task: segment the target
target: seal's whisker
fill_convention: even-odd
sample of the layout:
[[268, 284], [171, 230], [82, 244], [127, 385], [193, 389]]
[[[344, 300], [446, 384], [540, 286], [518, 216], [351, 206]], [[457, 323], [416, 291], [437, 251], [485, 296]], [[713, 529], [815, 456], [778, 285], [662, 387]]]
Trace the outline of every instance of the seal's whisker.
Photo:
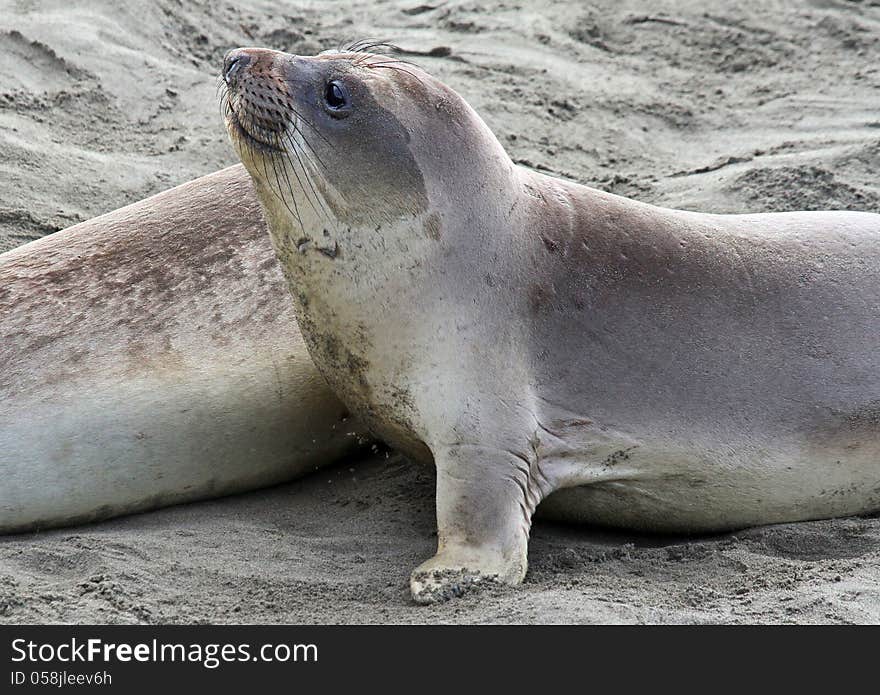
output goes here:
[[230, 94], [227, 85], [222, 81], [218, 86], [218, 90], [220, 102], [221, 116], [225, 122], [231, 111]]
[[409, 52], [397, 45], [386, 41], [360, 40], [339, 48], [339, 52], [353, 54], [356, 56], [352, 61], [352, 65], [359, 66], [364, 64], [373, 58], [379, 57], [410, 65], [417, 68], [421, 68], [418, 64], [412, 61], [398, 57]]
[[220, 75], [216, 79], [216, 90], [218, 94], [224, 93], [228, 95], [228, 86], [225, 81]]
[[327, 166], [314, 149], [314, 148], [308, 140], [302, 130], [294, 125], [293, 131], [298, 136], [303, 146], [299, 148], [299, 144], [295, 141], [292, 134], [288, 132], [286, 135], [288, 141], [293, 148], [302, 152], [316, 168], [320, 168], [325, 171], [329, 170]]
[[398, 63], [403, 62], [394, 60], [395, 61], [381, 61], [367, 62], [364, 66], [371, 69], [389, 69], [396, 70], [400, 72], [408, 74], [419, 82], [424, 85], [424, 81], [417, 75], [411, 71], [401, 67]]
[[363, 65], [367, 67], [372, 67], [380, 65], [404, 65], [412, 67], [419, 68], [419, 66], [407, 61], [389, 56], [385, 56], [369, 55], [370, 60], [365, 61]]
[[399, 57], [405, 54], [411, 54], [411, 52], [406, 50], [395, 44], [384, 42], [370, 45], [369, 44], [361, 48], [356, 52], [365, 54], [361, 61], [373, 57], [379, 56], [387, 59], [406, 64], [419, 68], [420, 66], [416, 62]]
[[[314, 211], [319, 217], [323, 214], [331, 220], [332, 218], [324, 207], [315, 189], [310, 177], [297, 152], [295, 145], [289, 135], [284, 135], [289, 143], [290, 141], [290, 147], [283, 148], [294, 175]], [[308, 189], [303, 183], [289, 155], [292, 154], [296, 157], [308, 185]], [[285, 171], [285, 178], [287, 179], [288, 185], [292, 191], [292, 185]], [[319, 210], [312, 200], [313, 197], [322, 210]], [[313, 195], [308, 195], [310, 190]]]
[[[261, 140], [265, 139], [276, 151], [271, 153], [272, 164], [275, 177], [282, 200], [287, 207], [287, 202], [283, 196], [283, 187], [279, 178], [284, 177], [287, 184], [287, 190], [292, 191], [293, 186], [285, 167], [279, 161], [280, 169], [280, 176], [276, 165], [276, 158], [283, 154], [293, 170], [294, 175], [300, 187], [305, 193], [310, 205], [319, 217], [323, 214], [330, 219], [330, 215], [326, 208], [319, 210], [317, 206], [322, 204], [310, 178], [296, 151], [296, 144], [288, 134], [281, 130], [271, 129], [261, 125], [253, 123], [252, 118], [248, 128], [256, 130]], [[304, 184], [290, 157], [292, 147], [293, 153], [297, 158], [303, 171], [308, 187]], [[308, 195], [310, 190], [312, 195]], [[285, 144], [285, 140], [289, 145]]]
[[[395, 55], [379, 54], [379, 56], [388, 61], [392, 61], [398, 63], [410, 66], [419, 69], [423, 67], [414, 61], [408, 60]], [[403, 49], [397, 48], [396, 50], [402, 53], [404, 52]], [[376, 54], [373, 54], [373, 57], [376, 57]]]
[[316, 126], [303, 116], [293, 105], [290, 101], [286, 101], [285, 106], [300, 120], [310, 127], [327, 145], [335, 150], [335, 146], [327, 139], [325, 135], [318, 130]]
[[393, 53], [402, 50], [397, 46], [387, 41], [372, 39], [361, 39], [347, 45], [340, 47], [340, 52], [351, 53], [360, 53], [373, 54], [385, 51]]
[[273, 164], [273, 169], [276, 175], [276, 183], [279, 190], [275, 190], [271, 183], [266, 162], [267, 157], [259, 155], [250, 141], [245, 139], [244, 143], [249, 153], [251, 160], [260, 161], [262, 165], [264, 173], [264, 179], [268, 185], [269, 190], [280, 200], [296, 219], [301, 229], [304, 229], [295, 199], [291, 199], [294, 207], [292, 211], [284, 197], [280, 182], [277, 178], [277, 170], [274, 169], [274, 158], [272, 158]]
[[333, 216], [326, 206], [325, 202], [316, 189], [313, 179], [301, 158], [300, 153], [311, 163], [312, 167], [317, 168], [314, 162], [304, 150], [299, 151], [295, 146], [291, 153], [297, 160], [305, 178], [312, 195], [317, 202], [328, 221], [332, 223]]
[[302, 130], [294, 125], [294, 129], [297, 134], [299, 134], [305, 146], [307, 146], [314, 156], [318, 161], [326, 172], [328, 170], [327, 166], [318, 154], [313, 145], [309, 143]]
[[269, 157], [273, 171], [275, 183], [277, 187], [278, 196], [284, 206], [291, 212], [289, 204], [284, 194], [284, 190], [281, 183], [276, 162], [274, 157]]
[[[291, 208], [284, 194], [274, 156], [271, 159], [276, 182], [281, 195], [279, 196], [287, 209], [291, 214], [296, 214], [297, 219], [300, 219], [297, 207], [295, 213]], [[282, 173], [287, 183], [288, 190], [292, 190], [292, 187], [283, 164], [280, 167]], [[293, 205], [296, 209], [296, 202], [295, 198], [292, 198]], [[300, 220], [300, 225], [302, 228], [302, 223]]]
[[259, 121], [265, 122], [265, 119], [259, 119], [250, 111], [245, 109], [243, 114], [240, 109], [232, 108], [232, 114], [241, 126], [250, 139], [271, 150], [278, 151], [279, 149], [273, 142], [278, 136], [280, 131], [276, 128], [269, 128]]
[[[283, 161], [280, 166], [282, 175], [285, 180], [288, 190], [292, 192], [293, 190], [293, 186], [287, 173], [286, 167], [285, 167]], [[314, 208], [310, 200], [309, 202], [311, 206]], [[294, 172], [295, 177], [297, 172]], [[280, 187], [280, 181], [279, 184]]]
[[216, 96], [218, 99], [221, 106], [227, 103], [229, 99], [228, 89], [225, 82], [218, 80], [216, 88]]
[[[283, 139], [287, 142], [288, 147], [283, 148], [296, 177], [311, 204], [311, 196], [307, 195], [310, 190], [315, 200], [322, 209], [323, 214], [332, 222], [332, 217], [314, 186], [314, 183], [304, 163], [300, 157], [300, 152], [311, 162], [313, 167], [318, 168], [305, 150], [299, 148], [290, 133], [285, 133]], [[291, 153], [296, 158], [299, 165], [308, 184], [308, 191], [303, 184], [290, 157]], [[300, 130], [296, 130], [305, 143], [307, 143]], [[316, 214], [321, 214], [316, 208], [315, 210]]]
[[[271, 185], [268, 186], [279, 200], [289, 208], [284, 198], [280, 183], [276, 177], [276, 182], [278, 186], [277, 192]], [[304, 232], [304, 227], [295, 198], [291, 198], [294, 208], [293, 213], [296, 218], [302, 232]], [[260, 157], [263, 167], [265, 175], [265, 180], [269, 182], [268, 170], [266, 164], [266, 157]], [[274, 158], [272, 158], [274, 170]]]

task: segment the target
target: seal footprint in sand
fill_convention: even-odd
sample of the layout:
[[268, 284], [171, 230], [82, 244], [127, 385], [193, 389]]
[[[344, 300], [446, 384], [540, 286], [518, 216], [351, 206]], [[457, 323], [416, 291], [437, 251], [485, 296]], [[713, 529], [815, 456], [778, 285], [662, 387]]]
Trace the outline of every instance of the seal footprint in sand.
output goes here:
[[418, 67], [359, 49], [305, 57], [254, 48], [231, 51], [224, 63], [226, 123], [233, 144], [255, 183], [274, 246], [295, 299], [297, 316], [311, 356], [338, 396], [379, 436], [416, 459], [434, 462], [437, 472], [438, 553], [414, 571], [410, 587], [420, 603], [450, 597], [481, 581], [520, 582], [526, 572], [528, 532], [537, 506], [556, 518], [658, 531], [701, 532], [877, 511], [880, 499], [880, 215], [852, 212], [714, 215], [658, 208], [515, 166], [489, 129], [461, 97]]

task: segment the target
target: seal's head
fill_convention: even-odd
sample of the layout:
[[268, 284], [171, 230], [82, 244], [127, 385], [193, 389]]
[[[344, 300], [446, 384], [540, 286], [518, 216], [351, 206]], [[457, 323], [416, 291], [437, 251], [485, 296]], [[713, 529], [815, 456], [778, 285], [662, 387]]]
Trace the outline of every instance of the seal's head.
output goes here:
[[[423, 220], [431, 207], [432, 197], [468, 196], [473, 190], [474, 177], [454, 173], [480, 171], [494, 159], [508, 167], [511, 163], [491, 132], [461, 97], [415, 65], [383, 55], [356, 49], [304, 57], [261, 48], [239, 48], [226, 54], [223, 69], [223, 101], [227, 129], [236, 150], [255, 181], [272, 225], [287, 214], [296, 233], [317, 243], [329, 226], [373, 228], [406, 218]], [[486, 176], [476, 176], [480, 186], [488, 184]], [[438, 221], [434, 222], [432, 234], [439, 235]]]
[[[416, 66], [382, 55], [354, 49], [304, 58], [262, 48], [236, 49], [226, 56], [223, 72], [226, 125], [232, 142], [255, 183], [278, 258], [294, 297], [298, 321], [312, 358], [338, 396], [382, 438], [414, 456], [427, 459], [414, 413], [414, 390], [399, 384], [399, 378], [419, 363], [414, 345], [426, 341], [442, 352], [437, 335], [453, 334], [454, 310], [436, 311], [440, 301], [472, 308], [472, 298], [479, 295], [487, 269], [500, 255], [491, 248], [503, 244], [520, 196], [517, 169], [489, 129], [460, 96]], [[415, 317], [435, 316], [433, 328]], [[479, 278], [476, 289], [463, 281], [472, 276]], [[466, 266], [480, 266], [479, 274], [465, 273]]]

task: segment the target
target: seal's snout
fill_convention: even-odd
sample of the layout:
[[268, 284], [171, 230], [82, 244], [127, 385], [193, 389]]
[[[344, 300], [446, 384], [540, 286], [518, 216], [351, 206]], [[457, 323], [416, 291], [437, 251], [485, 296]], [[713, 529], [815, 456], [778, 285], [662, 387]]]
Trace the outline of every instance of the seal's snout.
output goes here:
[[231, 84], [236, 79], [236, 75], [251, 62], [251, 58], [246, 49], [235, 49], [228, 52], [224, 58], [222, 74], [224, 79], [227, 84]]
[[237, 48], [225, 54], [222, 67], [222, 77], [225, 87], [222, 94], [227, 126], [234, 143], [243, 143], [253, 155], [258, 149], [262, 154], [283, 152], [284, 148], [282, 141], [291, 117], [292, 111], [287, 83], [282, 67], [285, 54], [265, 48]]
[[232, 86], [249, 74], [267, 75], [275, 72], [276, 60], [285, 54], [270, 49], [260, 48], [237, 48], [227, 52], [224, 58], [222, 70], [222, 77], [228, 86]]

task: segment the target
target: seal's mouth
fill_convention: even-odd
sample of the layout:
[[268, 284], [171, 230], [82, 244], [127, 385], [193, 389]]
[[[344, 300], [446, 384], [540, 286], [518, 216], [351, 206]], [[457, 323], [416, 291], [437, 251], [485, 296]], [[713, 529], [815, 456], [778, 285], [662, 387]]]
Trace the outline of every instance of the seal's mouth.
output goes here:
[[[238, 138], [249, 148], [271, 155], [284, 154], [286, 151], [281, 142], [284, 134], [284, 130], [266, 130], [267, 136], [259, 136], [244, 124], [253, 122], [253, 118], [247, 115], [240, 117], [227, 93], [225, 105], [227, 128], [233, 139]], [[274, 142], [268, 139], [274, 134]]]
[[230, 51], [224, 60], [223, 72], [218, 81], [222, 108], [228, 132], [233, 142], [257, 154], [274, 155], [286, 153], [287, 149], [284, 143], [291, 120], [291, 112], [285, 87], [273, 68], [274, 55], [267, 52], [254, 58], [246, 50]]

